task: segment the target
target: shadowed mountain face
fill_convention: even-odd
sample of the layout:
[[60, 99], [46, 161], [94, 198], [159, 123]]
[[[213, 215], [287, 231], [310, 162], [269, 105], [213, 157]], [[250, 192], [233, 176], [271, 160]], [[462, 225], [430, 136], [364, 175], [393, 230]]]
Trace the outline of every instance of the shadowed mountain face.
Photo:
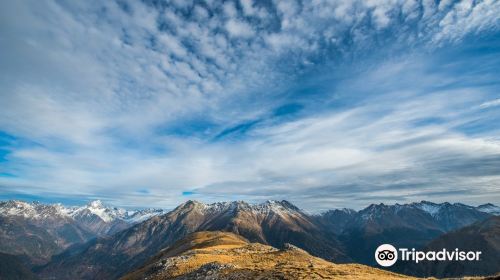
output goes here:
[[34, 264], [42, 264], [48, 261], [52, 255], [57, 254], [72, 245], [84, 242], [94, 237], [94, 234], [78, 224], [76, 221], [64, 214], [59, 206], [55, 205], [30, 204], [16, 201], [0, 202], [0, 252], [3, 252], [20, 256], [23, 261], [29, 265]]
[[163, 210], [155, 210], [151, 209], [134, 211], [129, 211], [104, 206], [100, 201], [94, 201], [82, 207], [65, 207], [59, 204], [49, 205], [37, 203], [30, 203], [19, 201], [0, 202], [0, 252], [17, 255], [29, 266], [44, 264], [54, 255], [73, 245], [81, 244], [98, 236], [110, 235], [114, 233], [127, 228], [136, 223], [155, 215], [163, 214]]
[[35, 274], [30, 271], [20, 259], [13, 255], [5, 254], [0, 252], [0, 279], [13, 280], [33, 280], [38, 279]]
[[124, 276], [121, 280], [131, 280], [148, 279], [152, 280], [169, 279], [269, 279], [330, 279], [334, 278], [353, 279], [410, 279], [408, 277], [361, 265], [347, 264], [337, 265], [312, 256], [306, 252], [292, 245], [286, 244], [281, 250], [258, 243], [250, 243], [245, 239], [235, 234], [226, 232], [198, 232], [187, 236], [147, 261], [138, 269]]
[[48, 265], [41, 269], [41, 275], [46, 276], [60, 275], [68, 279], [81, 278], [112, 278], [122, 275], [132, 268], [139, 266], [147, 259], [162, 249], [191, 233], [198, 231], [212, 231], [219, 230], [233, 232], [242, 236], [253, 242], [268, 244], [281, 248], [286, 243], [291, 243], [304, 249], [315, 255], [327, 257], [332, 260], [343, 261], [350, 260], [343, 253], [340, 245], [333, 236], [325, 235], [322, 231], [311, 219], [297, 208], [286, 201], [279, 202], [271, 201], [257, 205], [252, 205], [242, 202], [220, 203], [207, 205], [189, 200], [166, 215], [155, 217], [124, 231], [120, 232], [109, 238], [98, 239], [70, 253], [69, 252], [56, 258]]
[[413, 264], [402, 268], [401, 271], [414, 275], [423, 276], [448, 277], [454, 277], [484, 275], [491, 275], [499, 272], [500, 268], [500, 217], [496, 216], [488, 219], [443, 235], [435, 239], [425, 246], [424, 251], [438, 251], [444, 248], [451, 251], [457, 248], [463, 251], [481, 251], [480, 261], [463, 261], [459, 262], [435, 261], [425, 261], [417, 265]]
[[129, 224], [121, 218], [125, 212], [124, 210], [120, 211], [119, 209], [106, 207], [99, 201], [93, 201], [82, 207], [72, 209], [69, 214], [74, 219], [82, 226], [86, 228], [97, 236], [111, 235], [121, 230], [128, 228]]
[[[453, 204], [447, 203], [438, 204], [424, 201], [418, 203], [389, 205], [379, 204], [373, 204], [366, 208], [357, 212], [347, 209], [329, 211], [320, 216], [316, 217], [323, 227], [338, 234], [341, 241], [345, 246], [347, 254], [357, 262], [376, 266], [373, 256], [366, 252], [373, 252], [380, 244], [389, 243], [397, 247], [420, 248], [433, 239], [449, 231], [469, 225], [475, 222], [484, 220], [492, 216], [483, 206], [475, 207], [457, 203]], [[494, 205], [490, 205], [487, 210], [496, 209]]]
[[97, 200], [91, 202], [84, 206], [70, 208], [66, 210], [69, 216], [73, 218], [80, 225], [86, 228], [97, 236], [108, 236], [125, 229], [136, 223], [146, 220], [146, 219], [156, 215], [160, 215], [165, 213], [165, 211], [160, 209], [148, 209], [127, 211], [124, 209], [113, 207], [104, 206], [101, 201]]

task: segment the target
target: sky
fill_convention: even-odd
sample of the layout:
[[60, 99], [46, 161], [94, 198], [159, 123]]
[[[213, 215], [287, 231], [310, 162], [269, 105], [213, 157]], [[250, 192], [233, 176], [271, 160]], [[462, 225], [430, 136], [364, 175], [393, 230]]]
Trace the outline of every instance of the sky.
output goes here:
[[500, 1], [405, 0], [356, 0], [266, 1], [262, 0], [74, 1], [23, 0], [19, 1], [0, 1], [0, 199], [36, 200], [74, 204], [99, 199], [116, 206], [171, 208], [189, 199], [207, 202], [238, 200], [253, 202], [286, 199], [309, 212], [342, 207], [358, 209], [373, 203], [405, 203], [422, 200], [459, 202], [476, 205], [488, 202], [500, 203]]

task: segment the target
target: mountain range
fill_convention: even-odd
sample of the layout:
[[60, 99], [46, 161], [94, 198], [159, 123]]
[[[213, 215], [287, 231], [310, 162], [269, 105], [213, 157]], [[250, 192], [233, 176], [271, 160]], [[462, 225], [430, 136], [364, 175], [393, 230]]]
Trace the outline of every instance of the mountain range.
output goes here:
[[17, 255], [28, 265], [37, 265], [46, 263], [54, 255], [60, 253], [72, 245], [81, 244], [97, 237], [111, 235], [130, 226], [155, 215], [163, 214], [165, 210], [151, 209], [128, 211], [121, 209], [105, 206], [99, 201], [93, 201], [82, 207], [66, 207], [60, 204], [47, 205], [36, 202], [30, 203], [19, 201], [0, 202], [0, 252]]
[[[435, 203], [424, 201], [416, 203], [388, 205], [382, 204], [373, 204], [361, 210], [337, 209], [314, 215], [308, 214], [286, 200], [251, 204], [241, 201], [206, 204], [195, 201], [188, 201], [169, 211], [157, 210], [128, 211], [104, 206], [99, 202], [94, 202], [82, 207], [68, 207], [11, 201], [0, 203], [0, 218], [10, 222], [0, 224], [0, 252], [15, 255], [31, 261], [25, 263], [43, 279], [53, 278], [62, 279], [117, 279], [143, 266], [155, 255], [196, 232], [231, 232], [251, 242], [282, 249], [291, 244], [314, 256], [338, 263], [359, 263], [375, 266], [372, 252], [382, 243], [390, 243], [397, 247], [424, 248], [457, 231], [492, 219], [494, 224], [499, 222], [493, 218], [500, 213], [500, 207], [490, 204], [481, 205], [476, 207], [458, 203]], [[477, 274], [491, 274], [491, 270], [472, 272], [449, 267], [439, 270], [421, 267], [417, 269], [395, 266], [393, 270], [413, 275], [431, 275], [435, 276]], [[62, 244], [42, 253], [27, 245], [33, 235], [22, 231], [33, 227], [44, 233], [36, 232], [41, 244], [43, 239], [48, 244]], [[499, 250], [498, 239], [490, 238], [486, 244], [493, 246], [492, 263], [500, 260], [496, 254]], [[14, 232], [8, 229], [13, 223], [23, 225]], [[64, 229], [71, 229], [69, 236], [65, 234]], [[59, 223], [47, 223], [54, 220]]]
[[444, 203], [438, 204], [426, 201], [417, 203], [388, 205], [380, 204], [373, 204], [359, 211], [347, 209], [328, 211], [316, 217], [324, 227], [336, 233], [339, 239], [344, 244], [347, 255], [357, 262], [370, 265], [376, 265], [374, 258], [365, 252], [373, 252], [380, 244], [389, 243], [397, 247], [420, 248], [433, 239], [449, 231], [469, 225], [475, 222], [483, 220], [497, 213], [500, 208], [491, 204], [474, 207], [458, 203]]
[[485, 220], [477, 222], [473, 224], [447, 233], [433, 240], [425, 246], [424, 251], [438, 251], [445, 248], [449, 251], [459, 248], [465, 251], [481, 251], [481, 261], [459, 262], [442, 261], [424, 262], [419, 265], [413, 264], [401, 267], [398, 271], [424, 277], [435, 275], [443, 277], [459, 277], [463, 275], [491, 275], [499, 272], [500, 262], [500, 216], [494, 216]]
[[189, 201], [182, 204], [167, 214], [154, 217], [116, 234], [110, 238], [99, 238], [85, 245], [74, 252], [54, 258], [52, 262], [40, 270], [40, 274], [46, 277], [57, 275], [63, 275], [69, 279], [82, 278], [116, 278], [126, 273], [129, 269], [137, 267], [161, 249], [171, 245], [189, 234], [199, 231], [229, 231], [240, 235], [251, 241], [274, 246], [280, 248], [286, 243], [290, 243], [305, 249], [314, 255], [337, 261], [351, 261], [341, 250], [341, 245], [334, 237], [323, 233], [310, 217], [288, 202], [269, 201], [255, 206], [244, 202], [234, 202], [207, 204], [194, 201]]

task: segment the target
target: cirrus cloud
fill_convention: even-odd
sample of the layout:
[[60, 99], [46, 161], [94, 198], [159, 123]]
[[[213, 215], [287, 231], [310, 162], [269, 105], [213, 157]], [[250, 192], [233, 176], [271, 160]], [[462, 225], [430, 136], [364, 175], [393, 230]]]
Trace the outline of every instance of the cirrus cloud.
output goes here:
[[496, 101], [498, 92], [499, 46], [498, 40], [500, 5], [497, 1], [271, 1], [154, 1], [120, 1], [73, 3], [42, 1], [7, 2], [0, 4], [0, 57], [2, 74], [0, 80], [0, 176], [0, 193], [5, 194], [27, 193], [36, 196], [102, 198], [121, 205], [172, 207], [184, 198], [181, 193], [207, 200], [287, 198], [313, 210], [342, 206], [359, 207], [371, 202], [412, 200], [449, 192], [436, 200], [453, 199], [477, 203], [499, 198], [497, 165], [499, 153]]

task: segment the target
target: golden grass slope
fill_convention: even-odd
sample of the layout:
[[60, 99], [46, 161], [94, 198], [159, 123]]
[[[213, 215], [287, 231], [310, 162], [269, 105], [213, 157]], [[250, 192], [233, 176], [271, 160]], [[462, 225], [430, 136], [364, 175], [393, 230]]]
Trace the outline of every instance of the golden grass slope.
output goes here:
[[272, 279], [412, 279], [410, 277], [381, 270], [358, 264], [335, 264], [310, 255], [304, 251], [291, 245], [282, 250], [257, 243], [251, 243], [242, 237], [232, 233], [224, 232], [197, 232], [176, 243], [172, 246], [162, 251], [145, 265], [137, 270], [123, 277], [124, 280], [143, 279], [157, 280], [162, 279]]

